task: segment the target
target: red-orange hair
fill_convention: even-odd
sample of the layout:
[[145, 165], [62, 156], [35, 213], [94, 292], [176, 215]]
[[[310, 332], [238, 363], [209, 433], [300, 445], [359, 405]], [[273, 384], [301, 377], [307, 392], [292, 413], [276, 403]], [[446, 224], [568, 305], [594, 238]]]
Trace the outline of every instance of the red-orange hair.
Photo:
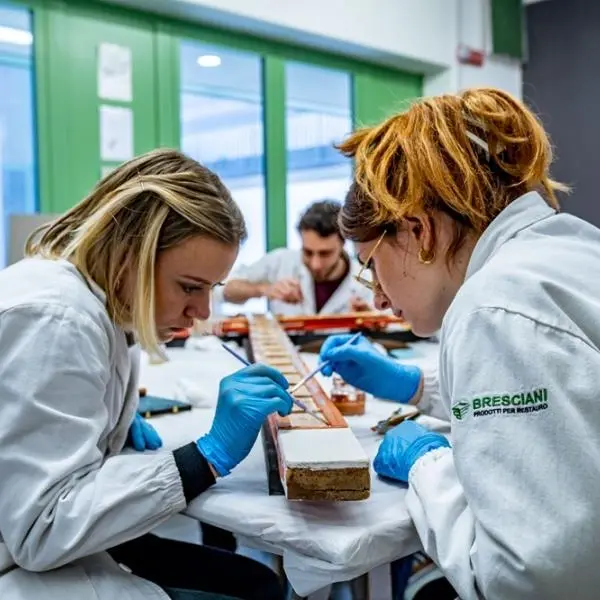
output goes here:
[[567, 187], [552, 180], [549, 174], [552, 155], [549, 139], [541, 123], [525, 105], [504, 91], [490, 88], [476, 88], [454, 95], [445, 95], [423, 99], [414, 104], [405, 112], [395, 115], [379, 125], [362, 129], [352, 134], [337, 147], [342, 153], [356, 160], [355, 182], [347, 198], [339, 220], [344, 236], [355, 241], [369, 241], [385, 230], [394, 231], [404, 219], [440, 210], [451, 215], [456, 225], [455, 238], [449, 250], [450, 255], [457, 251], [469, 231], [481, 234], [495, 217], [513, 200], [530, 190], [541, 190], [550, 205], [558, 209], [557, 190], [567, 191]]

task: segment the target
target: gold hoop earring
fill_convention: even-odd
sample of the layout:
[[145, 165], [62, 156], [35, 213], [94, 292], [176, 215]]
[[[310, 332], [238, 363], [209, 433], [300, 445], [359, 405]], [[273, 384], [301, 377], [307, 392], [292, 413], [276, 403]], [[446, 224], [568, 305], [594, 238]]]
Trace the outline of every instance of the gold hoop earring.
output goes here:
[[425, 251], [423, 247], [420, 247], [418, 255], [418, 259], [421, 264], [430, 265], [433, 261], [435, 257], [435, 253], [433, 250]]

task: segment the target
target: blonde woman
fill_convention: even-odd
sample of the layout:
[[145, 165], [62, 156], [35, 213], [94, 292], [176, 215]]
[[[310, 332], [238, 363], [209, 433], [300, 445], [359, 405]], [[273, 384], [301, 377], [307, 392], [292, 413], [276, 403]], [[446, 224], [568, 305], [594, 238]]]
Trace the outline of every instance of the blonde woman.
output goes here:
[[341, 227], [345, 235], [356, 242], [361, 261], [372, 273], [377, 305], [405, 316], [418, 335], [440, 334], [439, 372], [427, 374], [380, 356], [364, 341], [350, 348], [339, 347], [344, 338], [329, 338], [321, 354], [345, 380], [382, 397], [419, 404], [425, 411], [436, 410], [451, 421], [451, 449], [446, 439], [412, 422], [403, 423], [386, 434], [373, 465], [381, 476], [408, 483], [406, 503], [426, 552], [436, 561], [462, 600], [489, 599], [598, 599], [600, 580], [597, 558], [600, 553], [600, 476], [600, 231], [589, 223], [559, 212], [556, 191], [562, 187], [550, 178], [551, 148], [542, 126], [528, 108], [506, 93], [495, 89], [471, 89], [459, 94], [424, 99], [378, 126], [354, 133], [340, 148], [355, 160], [357, 185], [342, 210]]
[[138, 396], [136, 343], [149, 352], [159, 352], [159, 345], [197, 318], [208, 318], [210, 290], [228, 275], [246, 233], [243, 217], [226, 188], [212, 172], [176, 151], [159, 150], [127, 162], [101, 181], [88, 197], [52, 224], [37, 232], [27, 244], [27, 258], [0, 273], [0, 597], [4, 600], [28, 600], [32, 598], [94, 600], [166, 598], [281, 598], [275, 574], [255, 562], [217, 550], [162, 540], [147, 533], [175, 513], [236, 466], [248, 454], [268, 413], [287, 414], [292, 407], [285, 378], [275, 370], [259, 365], [244, 369], [222, 380], [215, 419], [209, 433], [174, 452], [120, 454], [129, 434], [138, 449], [159, 447], [159, 436], [136, 415]]

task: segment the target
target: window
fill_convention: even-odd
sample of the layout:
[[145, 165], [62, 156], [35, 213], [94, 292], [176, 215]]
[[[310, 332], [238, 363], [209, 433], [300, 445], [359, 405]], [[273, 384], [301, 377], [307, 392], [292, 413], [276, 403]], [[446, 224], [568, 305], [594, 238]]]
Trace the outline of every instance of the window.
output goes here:
[[[248, 229], [248, 240], [241, 249], [237, 265], [250, 264], [264, 255], [266, 244], [265, 198], [263, 156], [264, 151], [262, 79], [262, 59], [255, 55], [191, 41], [183, 41], [180, 48], [181, 80], [181, 142], [182, 150], [218, 174], [229, 189], [244, 214]], [[243, 310], [264, 311], [266, 305], [261, 299], [246, 303]], [[239, 312], [240, 306], [214, 306], [214, 311], [229, 314]]]
[[351, 161], [342, 156], [333, 146], [352, 131], [351, 76], [347, 73], [291, 62], [286, 65], [286, 122], [287, 164], [287, 245], [291, 248], [300, 248], [300, 238], [296, 228], [300, 216], [308, 205], [321, 199], [332, 199], [342, 202], [351, 182], [352, 170]]
[[6, 265], [9, 239], [9, 229], [10, 215], [32, 213], [37, 211], [35, 129], [34, 125], [33, 78], [33, 41], [31, 16], [28, 10], [0, 4], [0, 205], [2, 217], [0, 224], [0, 269]]

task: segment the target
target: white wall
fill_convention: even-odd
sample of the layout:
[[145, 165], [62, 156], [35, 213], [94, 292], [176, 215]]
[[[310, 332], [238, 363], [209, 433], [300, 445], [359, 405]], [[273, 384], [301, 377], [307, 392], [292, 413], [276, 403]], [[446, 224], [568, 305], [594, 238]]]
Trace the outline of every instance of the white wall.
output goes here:
[[522, 73], [521, 64], [517, 59], [492, 55], [491, 9], [489, 0], [459, 0], [459, 36], [460, 42], [484, 50], [487, 56], [482, 67], [459, 65], [459, 88], [463, 88], [482, 85], [499, 87], [508, 91], [520, 98], [522, 97]]
[[105, 0], [114, 3], [137, 7], [159, 13], [176, 15], [274, 39], [290, 42], [426, 74], [425, 95], [452, 92], [468, 86], [487, 85], [501, 87], [521, 97], [521, 68], [518, 61], [488, 56], [483, 67], [459, 65], [456, 59], [458, 44], [463, 43], [491, 52], [490, 0], [301, 0], [171, 0]]
[[492, 55], [491, 11], [490, 0], [451, 0], [455, 14], [455, 23], [454, 32], [456, 49], [462, 44], [473, 49], [483, 50], [485, 54], [483, 66], [477, 66], [461, 64], [455, 58], [450, 67], [439, 74], [425, 78], [424, 95], [430, 95], [451, 92], [470, 87], [487, 86], [504, 89], [517, 97], [522, 99], [522, 69], [520, 61], [507, 57]]

